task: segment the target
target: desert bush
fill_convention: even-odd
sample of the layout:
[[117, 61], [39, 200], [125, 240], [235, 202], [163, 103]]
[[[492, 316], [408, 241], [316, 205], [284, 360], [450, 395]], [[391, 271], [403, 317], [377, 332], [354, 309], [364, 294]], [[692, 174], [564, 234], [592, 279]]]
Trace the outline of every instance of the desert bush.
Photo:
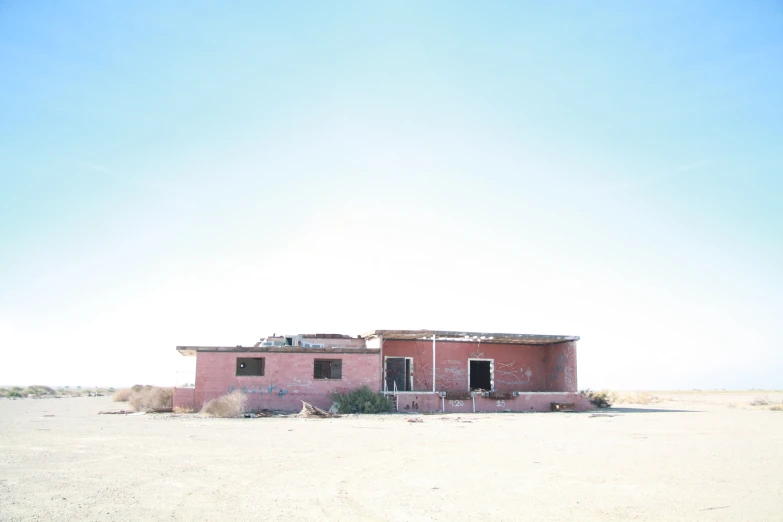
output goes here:
[[184, 413], [189, 414], [194, 413], [195, 410], [193, 408], [189, 408], [176, 406], [172, 409], [174, 413]]
[[125, 402], [129, 401], [133, 393], [132, 389], [120, 389], [113, 393], [112, 400], [115, 402]]
[[24, 396], [30, 395], [37, 396], [56, 395], [56, 391], [52, 388], [47, 386], [37, 385], [34, 385], [26, 387], [26, 388], [20, 392]]
[[753, 406], [766, 406], [770, 404], [769, 400], [765, 398], [758, 398], [756, 399], [750, 403]]
[[391, 405], [384, 395], [374, 392], [366, 385], [361, 387], [344, 393], [338, 392], [331, 393], [331, 397], [339, 411], [342, 413], [369, 413], [367, 414], [389, 412], [391, 409]]
[[173, 388], [162, 388], [149, 386], [143, 388], [137, 392], [132, 392], [129, 402], [132, 408], [136, 411], [157, 412], [172, 411], [173, 393]]
[[614, 394], [608, 390], [594, 391], [588, 389], [586, 390], [580, 391], [580, 395], [586, 399], [597, 408], [608, 408], [612, 406], [614, 399]]
[[773, 404], [775, 405], [770, 405], [768, 409], [771, 411], [783, 411], [783, 404]]
[[6, 397], [13, 398], [19, 398], [23, 397], [23, 396], [20, 391], [19, 391], [13, 389], [6, 391]]
[[212, 417], [231, 418], [239, 416], [245, 412], [246, 398], [245, 394], [238, 390], [231, 393], [212, 400], [205, 404], [201, 410], [201, 414]]

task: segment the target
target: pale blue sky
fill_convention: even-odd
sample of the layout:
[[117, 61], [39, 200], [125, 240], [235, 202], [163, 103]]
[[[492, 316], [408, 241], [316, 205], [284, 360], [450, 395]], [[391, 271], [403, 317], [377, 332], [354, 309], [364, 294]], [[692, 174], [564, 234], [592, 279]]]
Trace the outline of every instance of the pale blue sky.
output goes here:
[[354, 334], [377, 328], [423, 328], [579, 335], [579, 387], [642, 388], [783, 388], [783, 204], [783, 5], [779, 2], [310, 2], [5, 2], [0, 10], [0, 384], [168, 384], [191, 363], [174, 352], [176, 344], [250, 344], [267, 333], [331, 331]]

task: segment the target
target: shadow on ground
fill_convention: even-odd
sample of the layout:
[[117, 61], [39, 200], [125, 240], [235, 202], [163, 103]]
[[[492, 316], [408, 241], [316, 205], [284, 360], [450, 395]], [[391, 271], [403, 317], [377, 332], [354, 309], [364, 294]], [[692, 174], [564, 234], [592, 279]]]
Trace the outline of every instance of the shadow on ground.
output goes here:
[[593, 413], [698, 413], [703, 412], [698, 410], [665, 409], [653, 408], [612, 407], [604, 410], [593, 411]]

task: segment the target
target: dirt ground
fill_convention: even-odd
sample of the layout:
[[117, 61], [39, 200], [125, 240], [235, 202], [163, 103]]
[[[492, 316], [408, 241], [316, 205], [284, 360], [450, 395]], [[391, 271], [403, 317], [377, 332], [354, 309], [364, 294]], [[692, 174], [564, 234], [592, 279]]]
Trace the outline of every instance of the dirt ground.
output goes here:
[[0, 520], [483, 520], [616, 520], [783, 521], [783, 412], [749, 404], [758, 398], [781, 403], [783, 392], [655, 392], [662, 401], [638, 405], [624, 403], [615, 408], [592, 413], [349, 416], [337, 419], [276, 418], [256, 419], [208, 419], [196, 415], [152, 414], [133, 416], [97, 415], [98, 411], [123, 407], [106, 397], [90, 398], [0, 400]]

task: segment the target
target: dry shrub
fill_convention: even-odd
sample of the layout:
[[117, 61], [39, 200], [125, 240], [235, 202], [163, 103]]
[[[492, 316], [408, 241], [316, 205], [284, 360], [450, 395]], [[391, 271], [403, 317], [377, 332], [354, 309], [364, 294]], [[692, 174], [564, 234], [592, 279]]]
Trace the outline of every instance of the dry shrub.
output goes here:
[[24, 389], [21, 393], [23, 396], [27, 396], [31, 395], [37, 397], [46, 396], [51, 395], [52, 396], [56, 395], [56, 391], [52, 388], [47, 386], [39, 385], [32, 385]]
[[183, 413], [190, 414], [194, 413], [195, 410], [192, 408], [182, 407], [176, 406], [172, 409], [174, 413]]
[[783, 411], [783, 404], [778, 405], [777, 403], [776, 405], [772, 405], [767, 408], [771, 411]]
[[156, 412], [168, 412], [172, 411], [173, 395], [173, 388], [144, 387], [140, 390], [132, 393], [129, 401], [131, 406], [135, 411]]
[[115, 402], [128, 402], [130, 399], [133, 393], [131, 389], [120, 389], [113, 394], [112, 399]]
[[637, 391], [635, 392], [627, 392], [623, 393], [611, 392], [614, 398], [613, 402], [618, 404], [622, 403], [633, 404], [655, 404], [661, 402], [661, 398], [647, 391]]
[[610, 408], [615, 400], [614, 393], [606, 390], [594, 391], [588, 389], [580, 392], [580, 395], [586, 399], [597, 408]]
[[644, 391], [639, 391], [641, 392], [636, 392], [630, 395], [628, 402], [635, 404], [654, 404], [660, 402], [660, 398], [654, 395], [650, 392]]
[[344, 393], [336, 392], [332, 393], [331, 397], [338, 410], [342, 413], [363, 413], [367, 414], [389, 412], [391, 409], [391, 403], [387, 400], [385, 396], [373, 391], [366, 385], [361, 387]]
[[210, 401], [204, 405], [201, 411], [202, 414], [210, 417], [231, 418], [239, 416], [245, 412], [246, 398], [245, 394], [238, 390], [228, 394], [217, 398]]
[[756, 399], [750, 403], [752, 407], [753, 406], [766, 406], [770, 404], [769, 400], [765, 398], [758, 398]]

